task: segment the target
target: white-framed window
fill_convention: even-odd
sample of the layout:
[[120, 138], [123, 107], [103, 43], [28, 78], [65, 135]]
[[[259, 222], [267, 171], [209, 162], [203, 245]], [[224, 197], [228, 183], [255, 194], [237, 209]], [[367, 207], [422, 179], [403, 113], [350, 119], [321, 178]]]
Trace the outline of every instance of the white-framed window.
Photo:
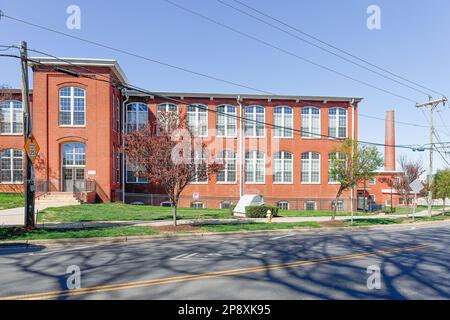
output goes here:
[[160, 205], [162, 207], [173, 207], [173, 203], [169, 201], [163, 201], [165, 202], [161, 202]]
[[289, 202], [285, 201], [280, 201], [278, 202], [277, 203], [277, 207], [282, 210], [289, 210]]
[[328, 182], [331, 183], [337, 183], [338, 181], [336, 177], [331, 172], [331, 167], [333, 160], [342, 161], [346, 160], [345, 159], [345, 155], [341, 153], [337, 152], [333, 152], [328, 155]]
[[[336, 211], [342, 211], [340, 212], [344, 211], [344, 204], [343, 200], [339, 200], [337, 203]], [[336, 200], [333, 200], [331, 205], [332, 209], [334, 209], [336, 202]]]
[[288, 152], [276, 152], [273, 156], [274, 165], [273, 180], [274, 183], [293, 183], [293, 154]]
[[21, 150], [13, 149], [8, 149], [0, 151], [0, 183], [8, 184], [12, 184], [23, 183], [23, 156]]
[[194, 157], [193, 161], [194, 165], [194, 178], [192, 182], [193, 183], [207, 183], [208, 179], [207, 164], [205, 156], [201, 151], [199, 152], [195, 151], [194, 153]]
[[254, 151], [250, 151], [245, 154], [245, 183], [265, 183], [265, 157], [264, 152]]
[[305, 210], [310, 211], [315, 211], [316, 209], [316, 202], [314, 201], [306, 201], [305, 204]]
[[276, 138], [293, 138], [293, 111], [291, 107], [287, 106], [278, 106], [274, 108], [274, 123], [273, 136]]
[[85, 126], [86, 122], [86, 94], [84, 89], [77, 87], [64, 87], [59, 90], [59, 126]]
[[119, 132], [121, 131], [120, 126], [120, 120], [121, 116], [120, 111], [120, 98], [113, 95], [113, 127], [115, 132]]
[[250, 137], [265, 137], [265, 109], [261, 106], [247, 106], [244, 110], [244, 117], [245, 119], [244, 124], [244, 128], [245, 136]]
[[117, 164], [116, 167], [116, 182], [120, 183], [121, 179], [121, 156], [120, 147], [117, 148], [116, 158], [115, 160]]
[[141, 177], [137, 175], [138, 170], [139, 172], [139, 168], [138, 166], [134, 166], [128, 163], [128, 162], [125, 158], [126, 164], [126, 183], [139, 184], [141, 184], [148, 183], [148, 179], [145, 177]]
[[112, 98], [111, 112], [112, 118], [112, 125], [113, 131], [117, 132], [118, 131], [117, 122], [117, 108], [116, 103], [117, 103], [115, 95], [113, 93]]
[[218, 160], [224, 162], [224, 169], [218, 172], [217, 175], [217, 182], [222, 183], [232, 183], [236, 182], [236, 154], [234, 151], [230, 150], [226, 150], [221, 152], [220, 152], [217, 157]]
[[320, 154], [315, 152], [306, 152], [301, 154], [301, 182], [307, 184], [316, 184], [320, 183]]
[[404, 205], [404, 198], [403, 197], [399, 197], [398, 202], [399, 205]]
[[146, 104], [140, 103], [131, 103], [127, 105], [127, 115], [126, 119], [127, 123], [127, 133], [132, 133], [133, 131], [137, 131], [141, 129], [146, 126], [147, 126], [148, 122], [148, 108]]
[[231, 201], [224, 201], [220, 202], [220, 209], [230, 209], [231, 205]]
[[170, 118], [164, 118], [163, 116], [164, 114], [173, 113], [178, 114], [178, 107], [176, 104], [168, 103], [157, 104], [157, 116], [158, 126], [162, 124], [161, 122], [164, 122], [165, 130], [169, 131], [169, 126], [173, 125], [170, 122], [173, 120]]
[[113, 144], [112, 155], [112, 180], [113, 182], [117, 182], [116, 170], [117, 170], [116, 158], [116, 154], [115, 147]]
[[224, 137], [236, 137], [237, 133], [237, 124], [236, 111], [236, 107], [229, 105], [217, 105], [216, 122], [216, 132], [217, 136]]
[[10, 100], [6, 100], [4, 101], [0, 101], [0, 134], [23, 134], [23, 117], [22, 104], [20, 101]]
[[347, 110], [344, 108], [330, 108], [328, 114], [328, 135], [335, 138], [346, 138], [347, 136]]
[[194, 209], [204, 209], [204, 204], [205, 203], [201, 202], [195, 201], [197, 202], [191, 202], [190, 207]]
[[301, 132], [302, 137], [309, 137], [320, 138], [320, 109], [317, 107], [308, 107], [310, 106], [301, 108], [301, 128], [302, 134]]
[[203, 105], [197, 104], [187, 105], [187, 124], [188, 128], [192, 131], [192, 133], [200, 137], [208, 137], [208, 114], [207, 107]]

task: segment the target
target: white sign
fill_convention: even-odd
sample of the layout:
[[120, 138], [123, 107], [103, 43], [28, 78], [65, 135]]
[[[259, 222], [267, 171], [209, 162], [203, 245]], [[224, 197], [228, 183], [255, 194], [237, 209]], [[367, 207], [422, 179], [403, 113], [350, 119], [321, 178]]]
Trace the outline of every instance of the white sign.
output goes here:
[[199, 200], [200, 196], [201, 195], [197, 192], [194, 192], [193, 195], [193, 199], [195, 200]]
[[417, 179], [413, 181], [409, 186], [411, 188], [412, 192], [416, 194], [421, 192], [422, 191], [424, 187], [422, 183]]
[[96, 175], [96, 170], [89, 170], [88, 173], [88, 175]]

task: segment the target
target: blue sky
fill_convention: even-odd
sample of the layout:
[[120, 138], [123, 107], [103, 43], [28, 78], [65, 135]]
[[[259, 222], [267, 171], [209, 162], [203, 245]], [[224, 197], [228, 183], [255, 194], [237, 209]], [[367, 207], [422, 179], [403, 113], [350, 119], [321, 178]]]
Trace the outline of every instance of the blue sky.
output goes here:
[[[279, 94], [341, 96], [360, 96], [366, 98], [360, 106], [360, 113], [383, 118], [386, 110], [396, 110], [396, 120], [424, 124], [426, 119], [412, 103], [354, 82], [296, 59], [180, 10], [161, 0], [116, 2], [75, 0], [67, 1], [26, 1], [0, 0], [0, 7], [6, 14], [75, 35], [134, 52], [158, 60]], [[325, 0], [310, 1], [278, 0], [242, 0], [253, 6], [326, 41], [437, 91], [450, 95], [450, 58], [450, 2], [439, 0], [422, 1], [416, 0], [349, 0], [345, 1]], [[20, 40], [26, 40], [29, 47], [65, 57], [117, 58], [132, 84], [156, 91], [233, 92], [250, 92], [248, 90], [185, 73], [61, 36], [3, 19], [0, 23], [0, 44], [18, 44]], [[426, 101], [426, 96], [358, 68], [232, 10], [213, 0], [172, 0], [231, 26], [338, 71], [417, 101]], [[428, 129], [396, 124], [396, 144], [428, 144]], [[384, 121], [360, 117], [359, 140], [384, 142]], [[17, 88], [20, 82], [19, 65], [15, 60], [0, 58], [0, 82]], [[373, 3], [381, 8], [381, 30], [370, 30], [366, 27], [367, 7]], [[70, 30], [66, 28], [67, 7], [73, 4], [81, 7], [81, 30]], [[450, 141], [450, 109], [440, 106], [440, 114], [449, 128], [445, 128], [440, 118], [436, 115], [436, 126], [443, 141]], [[399, 149], [397, 155], [404, 154], [412, 158], [421, 158], [426, 166], [428, 155]], [[445, 165], [437, 153], [434, 161], [438, 168]]]

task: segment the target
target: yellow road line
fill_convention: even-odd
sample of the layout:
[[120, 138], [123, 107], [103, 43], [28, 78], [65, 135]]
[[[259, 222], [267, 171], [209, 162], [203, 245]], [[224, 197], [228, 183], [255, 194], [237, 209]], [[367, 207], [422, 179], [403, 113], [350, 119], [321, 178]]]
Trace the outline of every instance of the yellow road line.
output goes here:
[[0, 300], [39, 300], [56, 298], [81, 295], [86, 294], [114, 291], [159, 285], [166, 284], [205, 279], [259, 272], [288, 268], [299, 267], [329, 262], [358, 259], [367, 257], [394, 253], [404, 251], [411, 251], [431, 247], [427, 244], [422, 244], [418, 245], [403, 247], [387, 250], [382, 250], [325, 258], [292, 262], [290, 263], [276, 264], [265, 266], [252, 267], [211, 272], [200, 274], [194, 274], [155, 279], [121, 283], [108, 285], [103, 285], [77, 289], [37, 293], [0, 297]]

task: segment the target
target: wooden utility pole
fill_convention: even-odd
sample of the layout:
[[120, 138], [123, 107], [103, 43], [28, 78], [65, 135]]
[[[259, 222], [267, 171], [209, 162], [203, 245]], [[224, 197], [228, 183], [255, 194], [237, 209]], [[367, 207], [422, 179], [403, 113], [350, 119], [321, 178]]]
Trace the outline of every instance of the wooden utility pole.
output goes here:
[[[28, 63], [27, 44], [25, 41], [21, 41], [19, 48], [21, 60], [22, 88], [22, 102], [23, 112], [24, 134], [24, 145], [31, 133], [31, 120], [30, 109], [29, 92], [28, 69]], [[26, 163], [25, 176], [25, 228], [35, 228], [35, 209], [34, 200], [35, 190], [33, 172], [32, 163], [27, 154], [26, 153], [25, 159]]]

